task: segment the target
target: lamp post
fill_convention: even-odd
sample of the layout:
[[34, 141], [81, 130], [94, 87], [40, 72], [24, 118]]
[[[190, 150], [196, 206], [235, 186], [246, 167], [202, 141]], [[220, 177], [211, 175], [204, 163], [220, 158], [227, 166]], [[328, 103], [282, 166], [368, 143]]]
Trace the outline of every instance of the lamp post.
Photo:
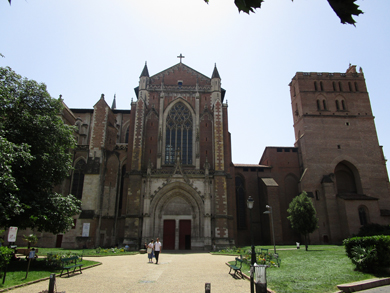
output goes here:
[[268, 205], [266, 205], [266, 208], [271, 210], [267, 211], [265, 211], [264, 214], [270, 214], [271, 216], [271, 224], [273, 236], [274, 253], [275, 255], [276, 253], [275, 238], [274, 227], [273, 222], [273, 218], [272, 207]]
[[250, 283], [251, 293], [254, 293], [254, 266], [256, 255], [254, 245], [253, 231], [252, 218], [252, 211], [254, 203], [254, 200], [250, 195], [247, 201], [247, 206], [250, 212], [250, 220], [251, 240], [251, 270]]

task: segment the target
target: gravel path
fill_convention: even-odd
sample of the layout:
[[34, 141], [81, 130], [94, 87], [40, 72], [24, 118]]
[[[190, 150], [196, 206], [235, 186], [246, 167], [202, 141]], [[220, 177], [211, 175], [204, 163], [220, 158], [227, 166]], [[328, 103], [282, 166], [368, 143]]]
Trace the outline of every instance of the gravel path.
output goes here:
[[[86, 259], [102, 262], [102, 265], [89, 269], [83, 270], [82, 274], [71, 275], [69, 278], [65, 275], [61, 277], [56, 277], [56, 284], [57, 292], [76, 293], [109, 292], [156, 292], [160, 293], [183, 292], [205, 292], [205, 283], [211, 283], [211, 292], [231, 293], [250, 292], [250, 285], [249, 281], [241, 279], [236, 279], [229, 275], [229, 267], [225, 265], [226, 262], [234, 260], [234, 256], [213, 255], [206, 253], [167, 253], [163, 252], [160, 256], [158, 265], [148, 263], [147, 254], [142, 254], [125, 256], [105, 257], [91, 257]], [[47, 280], [24, 287], [15, 289], [10, 292], [14, 293], [25, 292], [37, 293], [48, 289], [49, 281]]]

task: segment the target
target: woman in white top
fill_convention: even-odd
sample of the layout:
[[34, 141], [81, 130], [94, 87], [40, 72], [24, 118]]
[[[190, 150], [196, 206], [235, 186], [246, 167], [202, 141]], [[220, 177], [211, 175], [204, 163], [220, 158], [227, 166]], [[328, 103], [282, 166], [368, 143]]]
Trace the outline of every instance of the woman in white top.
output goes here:
[[153, 246], [154, 240], [152, 239], [148, 245], [147, 248], [147, 250], [149, 262], [150, 263], [154, 262], [152, 261], [153, 255]]

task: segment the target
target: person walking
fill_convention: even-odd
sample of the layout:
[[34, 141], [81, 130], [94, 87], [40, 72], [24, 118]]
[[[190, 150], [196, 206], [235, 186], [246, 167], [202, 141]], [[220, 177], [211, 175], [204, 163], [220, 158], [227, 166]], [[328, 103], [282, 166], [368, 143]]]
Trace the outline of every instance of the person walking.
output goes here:
[[156, 260], [156, 264], [158, 264], [159, 256], [160, 252], [161, 254], [162, 249], [162, 245], [160, 241], [159, 242], [159, 238], [157, 238], [155, 243], [154, 244], [154, 252]]
[[147, 251], [148, 255], [149, 263], [153, 263], [152, 259], [153, 257], [153, 245], [154, 241], [153, 238], [147, 246]]

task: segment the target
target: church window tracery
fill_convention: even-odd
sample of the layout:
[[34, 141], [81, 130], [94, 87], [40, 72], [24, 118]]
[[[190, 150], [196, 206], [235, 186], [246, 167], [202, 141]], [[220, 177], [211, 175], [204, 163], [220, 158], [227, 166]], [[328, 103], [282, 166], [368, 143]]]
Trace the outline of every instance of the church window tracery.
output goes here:
[[182, 102], [178, 102], [171, 108], [167, 116], [166, 121], [166, 131], [165, 154], [165, 164], [174, 164], [175, 160], [175, 152], [180, 149], [181, 153], [181, 158], [182, 164], [192, 164], [193, 134], [193, 120], [192, 115], [190, 111]]

